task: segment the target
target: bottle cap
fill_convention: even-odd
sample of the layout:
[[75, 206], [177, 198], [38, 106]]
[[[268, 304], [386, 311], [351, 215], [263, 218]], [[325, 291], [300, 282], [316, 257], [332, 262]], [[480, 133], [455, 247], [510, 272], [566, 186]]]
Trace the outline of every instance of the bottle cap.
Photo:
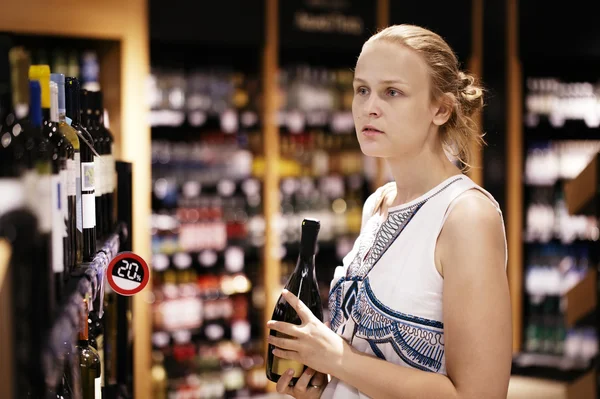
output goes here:
[[58, 87], [58, 114], [66, 114], [65, 97], [65, 78], [64, 74], [56, 73], [51, 73], [51, 81], [56, 83]]
[[42, 126], [41, 98], [41, 93], [40, 82], [36, 80], [32, 80], [29, 84], [30, 108], [30, 121], [33, 126], [38, 127]]
[[320, 230], [320, 221], [313, 219], [307, 218], [303, 220], [302, 225], [301, 241], [300, 246], [301, 255], [305, 257], [312, 257], [316, 252], [317, 240], [318, 234]]
[[65, 96], [66, 116], [79, 124], [80, 118], [80, 103], [79, 98], [80, 84], [77, 78], [73, 77], [65, 77]]
[[54, 122], [58, 122], [59, 121], [58, 98], [58, 85], [54, 82], [50, 82], [51, 105], [50, 108], [50, 121]]
[[42, 108], [46, 109], [50, 109], [50, 69], [49, 65], [31, 65], [29, 71], [29, 80], [36, 80], [40, 82], [41, 92], [41, 102]]

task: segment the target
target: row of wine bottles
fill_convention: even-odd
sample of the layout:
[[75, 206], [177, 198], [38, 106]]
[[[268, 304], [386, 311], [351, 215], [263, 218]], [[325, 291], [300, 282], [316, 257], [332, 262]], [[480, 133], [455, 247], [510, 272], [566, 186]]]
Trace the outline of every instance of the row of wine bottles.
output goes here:
[[539, 353], [566, 357], [567, 358], [589, 360], [597, 354], [598, 341], [594, 329], [587, 327], [567, 328], [565, 321], [565, 307], [566, 303], [565, 294], [585, 278], [590, 269], [590, 250], [586, 244], [581, 244], [566, 245], [552, 244], [536, 245], [529, 250], [526, 268], [525, 282], [526, 304], [525, 340], [524, 345], [527, 352]]
[[598, 354], [598, 338], [594, 327], [566, 328], [563, 314], [560, 310], [560, 297], [546, 297], [529, 303], [528, 310], [528, 316], [525, 327], [525, 337], [524, 348], [529, 353], [537, 353], [558, 356], [570, 359], [589, 361]]
[[525, 290], [526, 294], [536, 297], [553, 296], [562, 296], [583, 279], [589, 270], [590, 264], [590, 251], [586, 244], [581, 243], [579, 244], [566, 245], [556, 244], [539, 244], [534, 246], [528, 250], [525, 281]]
[[[154, 68], [149, 81], [150, 96], [149, 103], [151, 108], [150, 121], [151, 126], [180, 126], [187, 122], [190, 126], [199, 127], [205, 125], [210, 117], [219, 118], [219, 125], [224, 132], [233, 133], [242, 129], [256, 126], [259, 121], [262, 97], [260, 83], [256, 76], [226, 69], [199, 69], [187, 72], [183, 70]], [[352, 84], [353, 74], [349, 69], [335, 69], [321, 68], [304, 65], [297, 65], [282, 69], [278, 74], [279, 88], [277, 100], [279, 110], [278, 124], [293, 133], [298, 133], [309, 127], [323, 127], [333, 132], [346, 133], [354, 131], [351, 107], [354, 92]]]
[[545, 117], [555, 127], [562, 127], [566, 120], [583, 120], [588, 127], [600, 127], [600, 91], [598, 85], [590, 82], [565, 82], [557, 78], [547, 78], [529, 77], [527, 81], [527, 92], [525, 96], [526, 114], [526, 122], [528, 126], [535, 126], [539, 123], [540, 117]]
[[191, 342], [188, 336], [180, 339], [168, 347], [162, 347], [153, 351], [153, 365], [152, 369], [153, 399], [179, 399], [200, 398], [205, 399], [240, 398], [258, 397], [266, 391], [267, 380], [264, 371], [265, 364], [263, 354], [257, 349], [257, 345], [243, 346], [231, 341], [222, 341], [216, 344], [207, 344]]
[[260, 87], [258, 79], [254, 76], [236, 71], [224, 69], [203, 70], [199, 69], [187, 73], [182, 70], [166, 70], [158, 68], [154, 68], [149, 79], [149, 104], [151, 108], [150, 119], [150, 126], [179, 126], [186, 122], [193, 127], [204, 126], [209, 118], [218, 118], [220, 127], [227, 133], [235, 133], [241, 128], [254, 127], [258, 122], [258, 117], [260, 98]]
[[587, 140], [573, 141], [575, 140], [565, 140], [548, 142], [532, 143], [528, 146], [525, 162], [525, 180], [527, 185], [553, 185], [559, 180], [571, 179], [577, 176], [587, 165], [595, 154], [600, 151], [600, 141], [592, 140]]
[[280, 70], [279, 79], [280, 92], [278, 97], [279, 109], [279, 124], [294, 133], [301, 132], [307, 127], [323, 127], [333, 132], [346, 133], [355, 131], [351, 110], [354, 95], [353, 84], [353, 72], [349, 69], [334, 69], [305, 65], [293, 65]]
[[[100, 299], [104, 309], [103, 315], [89, 303], [72, 303], [74, 286], [81, 277], [77, 277], [97, 255], [97, 242], [105, 240], [116, 226], [115, 193], [116, 189], [115, 160], [113, 156], [113, 137], [104, 120], [103, 92], [82, 89], [78, 78], [51, 71], [48, 64], [32, 64], [30, 52], [20, 46], [14, 46], [10, 39], [2, 36], [0, 40], [0, 193], [0, 258], [6, 262], [12, 290], [12, 322], [14, 350], [14, 397], [99, 399], [109, 389], [116, 389], [117, 359], [116, 329], [117, 303], [114, 292]], [[74, 325], [78, 325], [79, 336], [64, 344], [68, 355], [58, 363], [48, 363], [49, 359], [42, 357], [49, 351], [49, 334], [61, 314], [72, 312]]]
[[13, 87], [3, 95], [2, 154], [3, 170], [16, 176], [23, 175], [29, 189], [38, 191], [35, 208], [40, 212], [40, 220], [47, 219], [54, 238], [53, 259], [55, 272], [67, 274], [83, 262], [90, 262], [96, 254], [96, 241], [106, 237], [114, 227], [115, 164], [113, 154], [113, 137], [103, 122], [104, 111], [102, 91], [93, 92], [81, 89], [76, 78], [50, 73], [49, 65], [30, 65], [28, 53], [22, 47], [14, 47], [4, 53], [3, 63], [8, 66], [7, 87]]
[[[154, 139], [152, 145], [152, 173], [153, 187], [152, 200], [153, 300], [152, 307], [154, 362], [153, 375], [155, 398], [179, 398], [198, 397], [207, 398], [248, 397], [250, 393], [265, 391], [264, 361], [260, 350], [250, 351], [263, 332], [257, 326], [262, 320], [256, 308], [257, 280], [251, 277], [256, 274], [259, 248], [264, 240], [264, 227], [262, 182], [252, 175], [253, 154], [248, 150], [248, 136], [244, 133], [226, 134], [223, 129], [214, 132], [198, 126], [198, 136], [189, 141], [174, 141], [177, 137]], [[208, 98], [214, 107], [223, 99], [216, 96]], [[197, 111], [187, 110], [189, 124]], [[209, 108], [203, 111], [208, 117], [216, 115]], [[192, 99], [200, 100], [198, 93], [188, 93]]]
[[580, 215], [569, 215], [561, 184], [557, 187], [530, 187], [528, 191], [530, 198], [525, 207], [526, 217], [526, 222], [524, 238], [525, 242], [548, 242], [555, 239], [567, 244], [576, 240], [597, 241], [600, 237], [598, 220], [592, 216]]

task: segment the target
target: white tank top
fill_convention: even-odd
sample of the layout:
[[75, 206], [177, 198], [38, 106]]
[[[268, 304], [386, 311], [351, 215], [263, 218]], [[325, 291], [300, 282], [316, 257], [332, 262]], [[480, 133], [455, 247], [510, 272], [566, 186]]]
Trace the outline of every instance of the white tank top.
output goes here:
[[[363, 210], [363, 221], [361, 232], [352, 249], [343, 260], [343, 266], [337, 267], [330, 287], [329, 302], [332, 329], [359, 351], [396, 364], [429, 372], [446, 374], [442, 297], [444, 280], [436, 268], [434, 256], [437, 239], [456, 198], [468, 190], [477, 189], [486, 195], [502, 216], [500, 209], [494, 198], [465, 175], [456, 175], [449, 178], [418, 198], [405, 204], [389, 208], [387, 217], [373, 211], [383, 193], [393, 182], [381, 187], [366, 200]], [[336, 399], [369, 398], [350, 385], [333, 377], [320, 398], [325, 399]]]

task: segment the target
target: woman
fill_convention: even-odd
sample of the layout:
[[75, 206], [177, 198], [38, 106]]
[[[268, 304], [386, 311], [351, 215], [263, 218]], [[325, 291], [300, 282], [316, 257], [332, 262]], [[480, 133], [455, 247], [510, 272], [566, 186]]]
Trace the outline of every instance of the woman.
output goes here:
[[285, 292], [285, 298], [300, 314], [302, 326], [270, 321], [267, 326], [292, 338], [268, 337], [276, 356], [301, 362], [309, 367], [294, 386], [289, 386], [292, 375], [288, 373], [279, 380], [276, 390], [300, 398], [466, 398], [481, 399], [506, 398], [511, 366], [511, 326], [510, 303], [506, 272], [507, 251], [502, 214], [493, 197], [467, 177], [448, 157], [449, 152], [468, 167], [470, 148], [482, 141], [471, 115], [482, 106], [482, 90], [475, 85], [475, 79], [459, 70], [457, 60], [451, 49], [437, 34], [416, 26], [401, 25], [390, 27], [374, 35], [364, 45], [355, 67], [353, 116], [361, 149], [366, 155], [385, 159], [394, 179], [371, 195], [365, 203], [361, 233], [351, 251], [336, 270], [330, 292], [331, 327], [324, 325], [292, 294]]

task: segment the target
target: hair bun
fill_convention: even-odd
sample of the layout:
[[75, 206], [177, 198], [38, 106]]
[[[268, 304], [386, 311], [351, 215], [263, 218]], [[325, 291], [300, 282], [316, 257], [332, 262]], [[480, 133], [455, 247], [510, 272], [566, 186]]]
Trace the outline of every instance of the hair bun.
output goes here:
[[459, 77], [460, 81], [459, 88], [459, 100], [463, 113], [470, 116], [476, 111], [483, 106], [483, 89], [476, 84], [475, 76], [459, 71]]

